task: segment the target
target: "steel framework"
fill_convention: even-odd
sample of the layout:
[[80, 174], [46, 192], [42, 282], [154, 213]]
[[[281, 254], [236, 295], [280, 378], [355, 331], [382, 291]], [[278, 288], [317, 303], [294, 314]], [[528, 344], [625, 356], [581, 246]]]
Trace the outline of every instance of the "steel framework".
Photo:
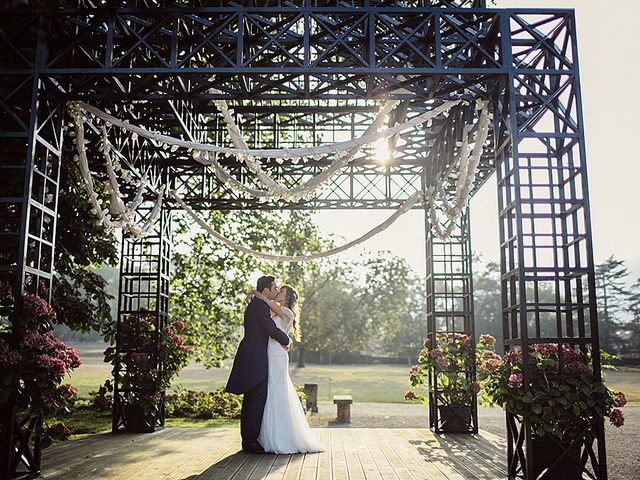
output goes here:
[[[255, 146], [292, 146], [349, 138], [366, 128], [380, 99], [402, 100], [391, 122], [412, 117], [449, 98], [490, 99], [494, 116], [492, 139], [482, 159], [476, 191], [495, 170], [498, 183], [505, 348], [524, 348], [539, 341], [598, 348], [594, 271], [574, 12], [570, 10], [488, 9], [483, 1], [316, 0], [192, 1], [136, 0], [107, 2], [80, 0], [76, 6], [56, 9], [25, 6], [1, 12], [0, 25], [0, 211], [0, 280], [13, 286], [13, 301], [0, 307], [6, 336], [15, 341], [21, 333], [20, 308], [22, 293], [51, 283], [64, 106], [68, 101], [81, 99], [149, 128], [202, 141], [229, 142], [211, 99], [224, 97], [232, 106], [248, 140]], [[445, 180], [451, 190], [455, 184], [453, 161], [464, 123], [475, 116], [474, 106], [463, 106], [425, 128], [391, 142], [394, 159], [382, 165], [367, 150], [316, 199], [292, 204], [258, 203], [219, 184], [210, 170], [186, 157], [159, 151], [147, 142], [118, 141], [134, 175], [152, 171], [173, 185], [192, 207], [201, 209], [318, 208], [395, 208], [413, 192]], [[430, 334], [443, 330], [474, 332], [468, 220], [465, 216], [451, 242], [428, 241], [427, 252], [430, 257]], [[144, 306], [151, 309], [158, 326], [167, 320], [171, 212], [164, 210], [158, 233], [142, 243], [124, 239], [118, 321]], [[34, 474], [40, 467], [38, 442], [22, 435], [22, 425], [39, 416], [37, 411], [19, 419], [11, 405], [0, 418], [1, 475], [6, 479], [22, 468]], [[508, 413], [509, 478], [533, 478], [531, 432], [529, 421]], [[607, 478], [602, 418], [596, 420], [580, 441], [582, 473], [590, 478]], [[311, 164], [266, 164], [266, 169], [286, 185], [297, 185], [327, 165], [321, 161]], [[114, 431], [127, 424], [122, 409], [128, 395], [117, 382]], [[252, 182], [252, 177], [234, 157], [222, 161], [241, 181]], [[459, 266], [463, 279], [436, 276], [437, 265]], [[437, 285], [461, 280], [463, 286], [441, 293]], [[556, 293], [551, 303], [538, 297], [542, 286]], [[437, 429], [443, 426], [434, 412], [430, 422]], [[594, 374], [600, 375], [598, 359], [594, 357]], [[478, 429], [475, 415], [468, 431]], [[439, 321], [458, 317], [460, 324]], [[130, 354], [121, 344], [119, 353]]]

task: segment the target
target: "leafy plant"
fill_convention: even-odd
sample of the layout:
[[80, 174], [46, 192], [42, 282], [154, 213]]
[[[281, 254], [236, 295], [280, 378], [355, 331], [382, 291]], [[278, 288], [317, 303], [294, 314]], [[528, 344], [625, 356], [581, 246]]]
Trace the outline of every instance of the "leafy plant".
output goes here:
[[414, 365], [410, 370], [409, 377], [412, 389], [405, 393], [405, 400], [409, 401], [418, 400], [429, 402], [429, 379], [431, 375], [439, 394], [438, 399], [440, 405], [470, 405], [473, 399], [473, 395], [479, 391], [479, 385], [472, 377], [470, 370], [475, 361], [472, 339], [467, 334], [441, 332], [436, 334], [435, 345], [430, 349], [426, 343], [418, 358], [418, 365]]
[[182, 333], [185, 327], [181, 321], [177, 320], [158, 331], [154, 322], [154, 317], [150, 312], [141, 309], [138, 313], [126, 315], [121, 323], [118, 339], [121, 351], [116, 352], [115, 346], [105, 349], [105, 361], [109, 361], [115, 366], [119, 364], [124, 367], [120, 372], [120, 386], [125, 394], [126, 405], [139, 405], [147, 414], [160, 404], [160, 394], [171, 385], [171, 380], [182, 368], [188, 364], [192, 349], [185, 345]]
[[[502, 357], [495, 352], [493, 346], [481, 341], [478, 345], [478, 377], [487, 398], [507, 411], [523, 416], [531, 421], [533, 434], [538, 437], [551, 435], [566, 441], [578, 437], [597, 420], [607, 416], [613, 426], [620, 427], [624, 422], [624, 414], [619, 408], [627, 404], [623, 392], [614, 392], [605, 385], [603, 381], [595, 379], [591, 363], [591, 350], [582, 351], [576, 347], [566, 344], [543, 343], [531, 345], [526, 356], [519, 350], [508, 351]], [[528, 362], [527, 375], [525, 378], [524, 362]]]

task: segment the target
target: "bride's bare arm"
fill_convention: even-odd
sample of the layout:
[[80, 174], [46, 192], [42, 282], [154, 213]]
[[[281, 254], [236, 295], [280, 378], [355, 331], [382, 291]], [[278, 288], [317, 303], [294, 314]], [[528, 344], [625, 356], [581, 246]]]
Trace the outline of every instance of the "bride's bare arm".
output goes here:
[[256, 291], [252, 291], [253, 296], [261, 299], [266, 302], [269, 307], [272, 311], [278, 315], [283, 319], [287, 319], [290, 317], [284, 311], [279, 304], [274, 301], [269, 299], [260, 292]]

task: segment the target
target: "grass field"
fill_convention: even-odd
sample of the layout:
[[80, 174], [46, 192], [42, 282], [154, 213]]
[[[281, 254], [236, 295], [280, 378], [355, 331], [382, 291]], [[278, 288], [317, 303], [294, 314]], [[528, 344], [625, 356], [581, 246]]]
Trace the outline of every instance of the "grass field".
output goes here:
[[[321, 365], [311, 364], [302, 369], [291, 368], [290, 372], [293, 382], [298, 384], [311, 383], [318, 384], [319, 401], [330, 401], [334, 394], [351, 394], [358, 403], [404, 403], [403, 396], [408, 387], [408, 367], [400, 365]], [[102, 362], [104, 346], [96, 344], [78, 344], [77, 347], [83, 364], [68, 381], [77, 388], [80, 397], [88, 397], [89, 391], [94, 390], [110, 376], [111, 366]], [[224, 386], [229, 374], [229, 369], [206, 369], [202, 366], [193, 364], [186, 367], [174, 381], [174, 389], [179, 388], [208, 391]], [[610, 388], [625, 392], [631, 406], [640, 406], [640, 369], [627, 368], [616, 371], [606, 371], [606, 381]]]

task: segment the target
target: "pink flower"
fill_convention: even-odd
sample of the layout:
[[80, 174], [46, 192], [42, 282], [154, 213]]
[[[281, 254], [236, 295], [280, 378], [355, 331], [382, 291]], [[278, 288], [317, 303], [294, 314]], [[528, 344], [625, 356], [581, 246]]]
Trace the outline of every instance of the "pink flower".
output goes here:
[[496, 340], [493, 336], [486, 334], [484, 334], [480, 336], [479, 341], [481, 343], [488, 346], [492, 346], [496, 344]]
[[149, 360], [149, 355], [145, 353], [139, 352], [135, 352], [131, 354], [131, 358], [133, 362], [137, 364], [145, 362]]
[[3, 340], [0, 340], [0, 367], [5, 367], [14, 366], [20, 363], [22, 359], [22, 356], [18, 351], [12, 350], [8, 343]]
[[173, 341], [176, 345], [180, 345], [184, 342], [184, 338], [182, 336], [178, 335], [172, 335], [172, 337], [171, 337]]
[[172, 323], [172, 325], [179, 331], [183, 331], [185, 327], [184, 323], [182, 321], [178, 320], [177, 320]]
[[46, 354], [42, 354], [37, 357], [37, 362], [39, 366], [55, 376], [62, 377], [66, 374], [67, 369], [64, 362], [60, 359], [51, 356]]
[[522, 356], [522, 352], [519, 350], [514, 350], [506, 352], [505, 353], [503, 357], [504, 361], [511, 363], [515, 363], [519, 361], [520, 360]]
[[511, 374], [508, 379], [507, 386], [512, 389], [514, 389], [522, 387], [523, 379], [523, 375], [521, 374]]
[[25, 294], [23, 301], [23, 312], [25, 316], [34, 317], [38, 317], [55, 318], [55, 312], [49, 303], [45, 300], [36, 295], [30, 294]]
[[181, 351], [188, 354], [191, 354], [192, 352], [191, 348], [189, 346], [181, 345], [180, 348]]
[[487, 360], [482, 363], [479, 368], [481, 370], [485, 372], [492, 372], [498, 369], [502, 366], [502, 361], [499, 359], [492, 358], [492, 359]]
[[164, 333], [169, 335], [172, 334], [172, 330], [170, 326], [166, 326], [168, 327], [163, 328], [163, 331]]
[[442, 358], [443, 356], [443, 352], [438, 348], [434, 348], [430, 353], [433, 359]]
[[623, 411], [617, 408], [613, 408], [609, 415], [610, 421], [610, 422], [614, 427], [618, 428], [624, 425], [624, 416]]
[[544, 357], [556, 356], [558, 352], [558, 345], [551, 343], [541, 343], [539, 344], [534, 344], [530, 346], [530, 351], [533, 352], [540, 353]]
[[625, 394], [622, 392], [616, 392], [614, 395], [614, 406], [617, 407], [623, 407], [627, 404], [627, 400]]
[[435, 360], [437, 368], [445, 369], [450, 367], [450, 364], [448, 360], [444, 358], [440, 357], [439, 357]]

